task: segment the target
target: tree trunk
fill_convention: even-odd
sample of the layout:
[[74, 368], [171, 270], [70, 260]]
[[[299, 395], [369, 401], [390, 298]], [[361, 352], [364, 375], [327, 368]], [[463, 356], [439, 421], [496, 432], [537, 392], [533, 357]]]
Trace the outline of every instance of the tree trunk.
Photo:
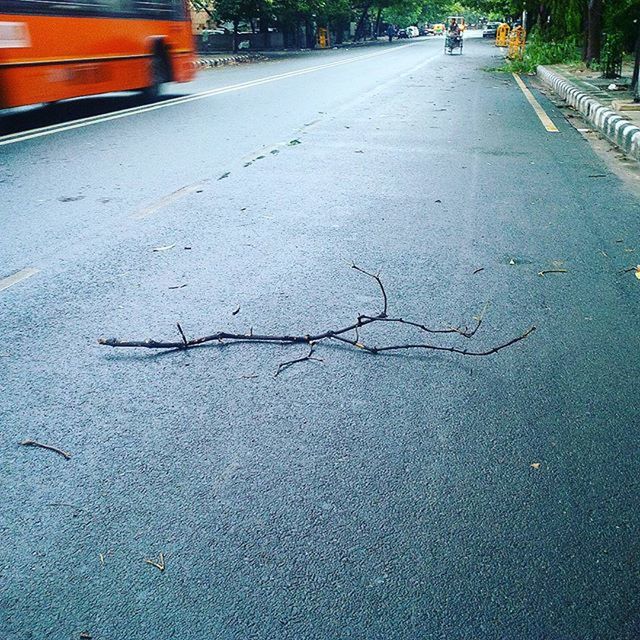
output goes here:
[[262, 42], [265, 49], [270, 49], [269, 15], [264, 12], [260, 14], [259, 23], [259, 29], [262, 36]]
[[239, 36], [238, 32], [239, 26], [239, 18], [234, 18], [233, 21], [233, 49], [234, 53], [238, 52]]
[[587, 34], [587, 43], [585, 60], [588, 66], [595, 61], [599, 60], [601, 51], [602, 25], [602, 0], [589, 0], [588, 7]]
[[362, 14], [357, 25], [353, 40], [354, 42], [358, 40], [362, 37], [365, 21], [368, 15], [369, 10], [372, 2], [368, 2], [365, 6]]
[[305, 20], [305, 30], [306, 44], [306, 48], [311, 49], [315, 49], [315, 31], [313, 22], [307, 17]]
[[640, 102], [640, 81], [639, 83], [640, 75], [640, 27], [639, 27], [635, 45], [635, 58], [633, 75], [632, 80], [632, 87], [634, 98], [634, 102]]
[[376, 40], [377, 39], [379, 32], [380, 23], [381, 19], [382, 7], [378, 7], [375, 24], [373, 36]]

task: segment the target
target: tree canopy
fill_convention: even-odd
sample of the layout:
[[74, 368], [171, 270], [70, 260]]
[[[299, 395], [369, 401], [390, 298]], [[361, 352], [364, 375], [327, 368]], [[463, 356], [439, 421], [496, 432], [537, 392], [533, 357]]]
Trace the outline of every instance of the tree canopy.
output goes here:
[[357, 23], [358, 27], [356, 37], [363, 37], [367, 32], [364, 26], [367, 21], [380, 25], [381, 21], [403, 27], [410, 25], [441, 22], [449, 15], [463, 15], [471, 24], [483, 19], [496, 20], [516, 20], [526, 11], [528, 30], [534, 28], [541, 38], [552, 41], [572, 41], [577, 47], [583, 47], [587, 61], [599, 58], [604, 33], [616, 33], [629, 51], [634, 48], [640, 23], [640, 0], [462, 0], [340, 0], [191, 0], [197, 9], [204, 10], [217, 20], [237, 24], [243, 22], [259, 23], [264, 30], [270, 25], [313, 24], [320, 26]]

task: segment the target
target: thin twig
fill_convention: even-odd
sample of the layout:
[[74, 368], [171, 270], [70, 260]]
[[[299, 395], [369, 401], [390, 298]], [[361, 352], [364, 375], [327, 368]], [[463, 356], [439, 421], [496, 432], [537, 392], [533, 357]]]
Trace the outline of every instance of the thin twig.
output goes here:
[[180, 324], [181, 323], [176, 323], [178, 329], [183, 341], [183, 344], [184, 348], [188, 348], [189, 345], [189, 341], [188, 341], [184, 332]]
[[382, 282], [378, 274], [374, 274], [367, 271], [359, 267], [354, 263], [352, 263], [351, 268], [372, 278], [377, 282], [381, 291], [383, 298], [383, 309], [379, 316], [383, 318], [387, 316], [387, 311], [388, 301], [386, 292]]
[[68, 460], [72, 457], [70, 454], [54, 446], [49, 445], [45, 444], [32, 440], [24, 440], [19, 443], [20, 445], [27, 446], [32, 446], [41, 448], [49, 450], [59, 454]]
[[372, 353], [375, 352], [367, 346], [362, 342], [345, 338], [339, 335], [334, 335], [330, 338], [350, 345], [351, 345], [359, 349]]
[[145, 562], [150, 565], [155, 567], [162, 572], [165, 570], [165, 565], [164, 554], [160, 552], [159, 557], [159, 558], [157, 562], [155, 560], [149, 559], [145, 559]]
[[475, 275], [485, 270], [484, 266], [473, 271], [473, 275]]
[[311, 343], [309, 351], [307, 355], [296, 359], [284, 362], [279, 364], [277, 369], [274, 375], [276, 377], [284, 370], [295, 364], [303, 362], [312, 360], [320, 362], [324, 362], [321, 358], [313, 357], [314, 349], [315, 344]]
[[493, 347], [484, 351], [472, 351], [465, 349], [427, 344], [407, 344], [369, 348], [375, 353], [405, 349], [422, 349], [455, 353], [467, 356], [486, 356], [494, 354], [526, 338], [537, 329], [534, 325], [521, 335], [506, 342]]
[[551, 269], [549, 270], [545, 270], [538, 272], [539, 277], [540, 276], [545, 276], [546, 274], [559, 273], [568, 273], [568, 270], [564, 269]]

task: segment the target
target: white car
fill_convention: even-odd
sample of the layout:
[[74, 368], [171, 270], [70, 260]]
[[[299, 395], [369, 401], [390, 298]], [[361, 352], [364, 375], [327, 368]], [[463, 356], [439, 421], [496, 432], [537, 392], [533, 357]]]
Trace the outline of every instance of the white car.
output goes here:
[[413, 26], [409, 26], [406, 30], [409, 38], [416, 37], [420, 36], [419, 35], [419, 31], [417, 27]]

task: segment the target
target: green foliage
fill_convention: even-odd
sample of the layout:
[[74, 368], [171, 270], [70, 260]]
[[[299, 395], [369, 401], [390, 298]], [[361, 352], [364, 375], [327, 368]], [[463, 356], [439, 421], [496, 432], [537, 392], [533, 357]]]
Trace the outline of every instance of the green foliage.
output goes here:
[[605, 15], [605, 32], [610, 33], [616, 33], [620, 34], [623, 40], [623, 46], [628, 51], [633, 50], [638, 32], [638, 26], [640, 23], [640, 0], [616, 0], [615, 2], [611, 2]]
[[[194, 4], [213, 12], [219, 20], [246, 20], [266, 17], [269, 21], [290, 24], [307, 20], [323, 25], [334, 20], [346, 25], [351, 21], [357, 22], [365, 13], [371, 19], [380, 9], [383, 21], [404, 27], [410, 24], [433, 23], [442, 22], [449, 15], [464, 15], [468, 23], [477, 22], [482, 18], [494, 20], [518, 19], [526, 9], [528, 16], [528, 27], [535, 25], [537, 34], [530, 41], [523, 61], [517, 64], [527, 71], [539, 63], [572, 62], [585, 44], [587, 19], [591, 0], [190, 0]], [[632, 51], [640, 23], [640, 0], [596, 0], [602, 3], [604, 32], [621, 34], [625, 50]]]
[[525, 73], [531, 73], [535, 72], [538, 65], [559, 64], [573, 64], [581, 61], [581, 49], [576, 44], [576, 40], [571, 38], [560, 41], [545, 41], [542, 36], [534, 31], [529, 38], [524, 53], [522, 60], [517, 60], [509, 61], [503, 69], [508, 72]]
[[603, 78], [616, 78], [620, 76], [622, 68], [623, 56], [623, 35], [619, 32], [613, 32], [605, 35], [601, 52], [600, 60], [597, 66], [602, 72]]

